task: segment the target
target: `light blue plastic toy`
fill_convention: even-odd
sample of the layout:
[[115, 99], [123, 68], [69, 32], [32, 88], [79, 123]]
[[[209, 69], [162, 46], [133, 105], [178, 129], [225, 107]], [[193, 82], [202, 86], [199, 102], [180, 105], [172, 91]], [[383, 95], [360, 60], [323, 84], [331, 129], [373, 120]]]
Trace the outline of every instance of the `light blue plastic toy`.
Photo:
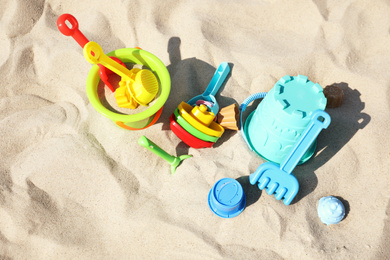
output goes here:
[[[302, 75], [292, 76], [287, 75], [280, 79], [268, 93], [258, 93], [249, 97], [241, 106], [241, 110], [244, 111], [247, 105], [254, 100], [260, 98], [264, 98], [255, 111], [248, 116], [244, 125], [241, 125], [244, 138], [250, 149], [254, 151], [263, 158], [269, 161], [279, 164], [284, 160], [289, 152], [309, 123], [313, 112], [317, 110], [324, 110], [327, 102], [321, 86], [310, 81], [307, 77]], [[308, 160], [314, 153], [316, 146], [316, 142], [313, 142], [312, 146], [308, 149], [307, 153], [302, 156], [300, 164]]]
[[345, 214], [345, 208], [342, 202], [338, 199], [332, 196], [326, 196], [328, 197], [324, 197], [319, 200], [318, 211], [318, 215], [323, 223], [327, 225], [334, 224], [338, 224], [344, 218]]
[[204, 103], [207, 104], [207, 102], [212, 102], [213, 106], [207, 105], [211, 112], [213, 112], [215, 116], [218, 114], [219, 110], [219, 106], [216, 100], [215, 95], [218, 91], [219, 89], [222, 85], [230, 71], [230, 68], [227, 62], [222, 62], [218, 67], [213, 77], [208, 86], [203, 94], [196, 96], [188, 101], [187, 103], [192, 106], [195, 106], [197, 101], [199, 100], [208, 101]]
[[316, 139], [321, 130], [329, 126], [331, 119], [327, 113], [321, 110], [317, 110], [312, 115], [312, 119], [307, 127], [284, 160], [280, 165], [272, 162], [266, 162], [260, 165], [254, 173], [250, 175], [249, 180], [252, 185], [258, 183], [258, 187], [262, 190], [266, 188], [268, 194], [271, 195], [275, 193], [275, 198], [280, 201], [282, 198], [285, 205], [289, 205], [297, 194], [299, 189], [299, 184], [295, 176], [291, 174], [295, 167], [312, 144]]
[[224, 178], [215, 183], [209, 193], [208, 200], [210, 209], [217, 215], [224, 218], [232, 218], [240, 214], [244, 210], [246, 203], [246, 197], [242, 187], [238, 181], [234, 179], [230, 178]]
[[[258, 99], [265, 98], [265, 97], [267, 94], [267, 92], [260, 92], [252, 95], [245, 99], [241, 105], [240, 106], [240, 124], [242, 129], [240, 131], [243, 138], [246, 143], [251, 150], [252, 151], [253, 151], [253, 147], [249, 142], [246, 136], [247, 136], [244, 126], [243, 121], [243, 116], [244, 112], [249, 104]], [[252, 116], [252, 114], [248, 117], [248, 118]]]

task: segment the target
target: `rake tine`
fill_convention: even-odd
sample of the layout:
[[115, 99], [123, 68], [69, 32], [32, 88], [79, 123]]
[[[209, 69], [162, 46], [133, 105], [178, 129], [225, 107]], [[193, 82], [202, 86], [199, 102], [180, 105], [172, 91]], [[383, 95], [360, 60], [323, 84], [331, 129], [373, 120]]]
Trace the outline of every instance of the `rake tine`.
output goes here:
[[267, 193], [270, 195], [274, 194], [274, 193], [279, 186], [279, 184], [275, 182], [273, 183], [270, 184], [272, 185], [268, 185], [267, 189]]
[[283, 201], [284, 204], [286, 205], [290, 205], [290, 204], [294, 197], [291, 198], [290, 196], [289, 198], [285, 198]]
[[281, 200], [284, 196], [286, 194], [287, 190], [285, 187], [283, 187], [279, 188], [276, 192], [275, 197], [277, 200]]
[[261, 169], [264, 168], [260, 165], [253, 174], [250, 174], [249, 179], [250, 183], [253, 185], [257, 183], [262, 175], [264, 171]]
[[294, 190], [294, 189], [290, 192], [289, 190], [287, 193], [284, 200], [283, 201], [285, 205], [290, 205], [290, 204], [295, 197], [298, 191], [298, 189]]
[[261, 178], [259, 181], [258, 186], [260, 190], [262, 190], [266, 188], [270, 181], [270, 178], [266, 177], [265, 178]]

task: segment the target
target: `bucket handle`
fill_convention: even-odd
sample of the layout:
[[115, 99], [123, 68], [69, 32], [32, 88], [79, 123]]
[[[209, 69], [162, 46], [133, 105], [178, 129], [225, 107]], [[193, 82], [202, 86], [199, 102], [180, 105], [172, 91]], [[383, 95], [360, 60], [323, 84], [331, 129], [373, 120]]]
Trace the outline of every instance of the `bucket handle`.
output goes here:
[[247, 139], [245, 135], [245, 131], [243, 122], [242, 117], [243, 113], [249, 104], [254, 101], [258, 99], [264, 98], [267, 94], [267, 92], [258, 92], [260, 93], [256, 93], [246, 98], [240, 106], [240, 120], [241, 130], [241, 134], [244, 140], [248, 146], [251, 151], [253, 151], [253, 150]]
[[156, 123], [160, 116], [162, 112], [163, 107], [161, 107], [161, 109], [157, 111], [152, 121], [146, 126], [142, 128], [135, 128], [128, 126], [122, 122], [121, 121], [117, 121], [114, 123], [120, 127], [129, 130], [142, 130], [147, 128], [151, 126], [155, 123]]

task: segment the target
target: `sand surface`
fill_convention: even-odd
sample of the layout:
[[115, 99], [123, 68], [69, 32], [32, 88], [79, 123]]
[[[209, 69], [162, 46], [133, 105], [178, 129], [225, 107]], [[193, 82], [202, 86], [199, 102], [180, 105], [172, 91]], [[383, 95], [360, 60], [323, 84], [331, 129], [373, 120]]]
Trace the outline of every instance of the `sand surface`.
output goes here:
[[[119, 1], [1, 0], [0, 5], [0, 152], [0, 259], [332, 259], [389, 259], [390, 217], [390, 105], [390, 2], [385, 0], [337, 1], [304, 0], [292, 1], [190, 1], [168, 0]], [[251, 94], [270, 90], [278, 79], [286, 75], [305, 75], [323, 87], [336, 83], [345, 91], [342, 107], [325, 110], [331, 115], [332, 124], [319, 135], [317, 150], [314, 157], [294, 171], [300, 185], [299, 193], [291, 205], [287, 206], [249, 183], [248, 177], [264, 161], [247, 147], [238, 131], [226, 131], [212, 149], [194, 149], [187, 146], [170, 130], [168, 118], [181, 101], [186, 101], [204, 91], [220, 62], [229, 62], [232, 73], [216, 97], [221, 107], [236, 103], [240, 104]], [[57, 17], [64, 13], [71, 13], [78, 19], [80, 29], [88, 39], [98, 42], [106, 53], [117, 49], [138, 46], [156, 55], [168, 68], [172, 82], [171, 92], [160, 119], [152, 127], [139, 131], [128, 131], [120, 128], [93, 108], [86, 95], [86, 78], [92, 65], [84, 59], [80, 46], [71, 38], [61, 34], [56, 27]], [[215, 216], [208, 207], [207, 196], [214, 183], [224, 177], [237, 179], [242, 183], [247, 199], [247, 207], [238, 217], [225, 219]], [[347, 208], [347, 215], [340, 224], [327, 226], [316, 216], [319, 198], [329, 195], [340, 197]], [[171, 176], [168, 163], [139, 145], [136, 140], [143, 134], [173, 155], [192, 154], [193, 158], [185, 160]], [[256, 101], [247, 111], [256, 109]]]

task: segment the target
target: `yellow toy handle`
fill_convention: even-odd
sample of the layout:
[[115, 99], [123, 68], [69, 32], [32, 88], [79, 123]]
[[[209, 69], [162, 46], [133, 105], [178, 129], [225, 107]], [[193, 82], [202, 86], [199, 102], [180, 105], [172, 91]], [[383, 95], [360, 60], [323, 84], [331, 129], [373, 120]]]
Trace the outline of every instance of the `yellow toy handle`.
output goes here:
[[83, 48], [83, 52], [85, 59], [89, 62], [93, 64], [100, 64], [119, 75], [122, 79], [127, 81], [131, 80], [131, 78], [132, 72], [125, 67], [116, 62], [106, 55], [104, 53], [101, 47], [98, 43], [90, 41]]

